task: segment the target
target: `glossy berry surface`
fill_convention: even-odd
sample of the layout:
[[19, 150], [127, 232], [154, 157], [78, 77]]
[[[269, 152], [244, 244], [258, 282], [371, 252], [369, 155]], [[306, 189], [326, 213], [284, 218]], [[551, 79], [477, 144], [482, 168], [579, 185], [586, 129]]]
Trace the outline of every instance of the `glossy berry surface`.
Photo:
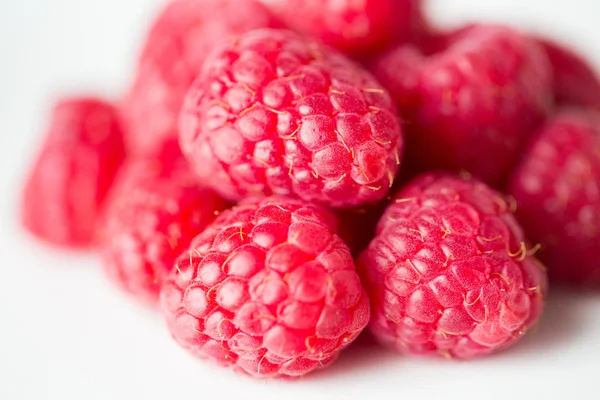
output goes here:
[[185, 94], [195, 78], [208, 52], [218, 42], [256, 28], [273, 26], [274, 21], [264, 7], [253, 0], [175, 0], [169, 2], [156, 18], [145, 41], [134, 81], [122, 104], [122, 109], [127, 125], [127, 144], [130, 152], [151, 155], [158, 151], [164, 142], [177, 139], [177, 119]]
[[379, 222], [375, 238], [361, 257], [360, 268], [364, 273], [372, 304], [371, 331], [378, 340], [402, 352], [467, 359], [488, 354], [511, 345], [537, 322], [542, 312], [543, 302], [547, 287], [545, 270], [531, 254], [535, 249], [528, 248], [521, 230], [511, 212], [514, 204], [482, 183], [448, 175], [425, 174], [400, 191]]
[[291, 32], [265, 29], [248, 33], [232, 43], [222, 43], [208, 58], [201, 75], [191, 88], [182, 111], [180, 130], [181, 147], [199, 175], [218, 192], [230, 200], [238, 200], [249, 195], [295, 195], [305, 200], [333, 207], [353, 207], [375, 202], [384, 197], [393, 181], [399, 166], [403, 143], [400, 126], [390, 96], [370, 74], [335, 51]]
[[173, 267], [176, 258], [189, 247], [190, 242], [226, 207], [226, 203], [210, 190], [200, 187], [194, 175], [188, 168], [183, 159], [160, 160], [159, 159], [130, 161], [119, 175], [108, 201], [107, 208], [103, 216], [99, 245], [104, 267], [110, 278], [127, 292], [148, 303], [156, 303], [162, 283]]
[[381, 50], [392, 44], [409, 40], [418, 32], [423, 24], [422, 1], [418, 0], [303, 0], [260, 0], [267, 6], [289, 27], [301, 33], [315, 37], [327, 44], [353, 56], [366, 56]]
[[562, 105], [568, 105], [600, 108], [600, 75], [583, 56], [563, 45], [546, 39], [539, 39], [539, 43], [544, 49], [552, 65], [554, 82], [554, 93], [556, 102]]
[[369, 300], [362, 287], [348, 248], [333, 232], [326, 220], [331, 220], [332, 216], [324, 211], [299, 200], [272, 197], [264, 199], [250, 199], [223, 213], [204, 232], [194, 239], [188, 251], [182, 254], [161, 294], [164, 313], [173, 337], [185, 348], [194, 354], [255, 377], [298, 377], [334, 362], [339, 351], [353, 341], [367, 324], [369, 317]]
[[510, 192], [518, 202], [517, 215], [529, 238], [543, 244], [539, 256], [547, 265], [550, 278], [559, 284], [600, 285], [600, 265], [599, 261], [600, 237], [600, 112], [574, 109], [564, 109], [551, 118], [533, 139], [530, 148], [524, 155], [521, 165], [515, 170], [511, 179]]
[[68, 98], [57, 102], [53, 109], [49, 126], [39, 152], [26, 181], [21, 200], [21, 221], [25, 228], [38, 237], [52, 244], [69, 247], [86, 247], [90, 245], [102, 205], [125, 156], [121, 125], [117, 117], [117, 113], [111, 104], [96, 98]]
[[419, 49], [405, 45], [391, 50], [374, 63], [372, 70], [383, 85], [388, 88], [398, 105], [400, 113], [407, 122], [407, 166], [421, 171], [440, 168], [467, 171], [492, 185], [501, 186], [517, 160], [521, 148], [531, 134], [543, 120], [551, 105], [552, 99], [551, 67], [544, 51], [534, 40], [509, 28], [492, 25], [470, 26], [450, 35], [445, 49], [428, 56], [419, 53]]

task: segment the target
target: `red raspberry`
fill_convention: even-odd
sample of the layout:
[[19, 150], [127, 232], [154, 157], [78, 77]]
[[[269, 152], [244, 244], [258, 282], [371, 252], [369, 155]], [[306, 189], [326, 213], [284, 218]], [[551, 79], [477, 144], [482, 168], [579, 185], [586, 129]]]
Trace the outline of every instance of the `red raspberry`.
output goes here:
[[420, 70], [425, 63], [427, 58], [417, 46], [409, 44], [396, 47], [392, 50], [380, 56], [373, 64], [371, 69], [379, 81], [383, 83], [389, 91], [397, 105], [400, 112], [406, 118], [416, 113], [418, 105], [419, 75]]
[[541, 314], [547, 287], [545, 271], [526, 247], [521, 229], [510, 212], [512, 204], [484, 184], [452, 176], [429, 174], [418, 178], [401, 191], [386, 211], [378, 226], [377, 235], [361, 258], [361, 267], [367, 278], [372, 305], [371, 330], [378, 340], [401, 351], [419, 354], [434, 354], [465, 359], [487, 354], [510, 345], [536, 323]]
[[400, 128], [391, 99], [372, 76], [337, 52], [290, 32], [266, 29], [250, 32], [233, 43], [223, 43], [209, 56], [201, 75], [188, 94], [182, 112], [180, 135], [181, 148], [194, 165], [197, 172], [217, 191], [227, 198], [237, 200], [249, 195], [296, 195], [303, 199], [335, 207], [352, 207], [374, 202], [384, 197], [392, 183], [398, 167], [403, 144]]
[[162, 305], [172, 335], [180, 344], [194, 354], [256, 377], [298, 377], [333, 362], [340, 350], [354, 340], [368, 323], [369, 315], [368, 297], [362, 287], [347, 246], [333, 232], [325, 220], [333, 217], [326, 212], [299, 200], [272, 197], [264, 199], [245, 200], [236, 207], [221, 214], [209, 228], [194, 240], [189, 250], [177, 260], [175, 269], [161, 292]]
[[161, 147], [163, 142], [177, 138], [177, 118], [185, 95], [200, 69], [206, 55], [216, 42], [253, 29], [275, 25], [273, 19], [264, 7], [252, 0], [173, 0], [163, 9], [154, 23], [146, 40], [139, 62], [137, 76], [122, 106], [128, 129], [127, 143], [130, 151], [145, 154], [152, 154]]
[[554, 92], [556, 101], [561, 104], [595, 107], [600, 109], [600, 75], [591, 67], [586, 59], [572, 50], [565, 47], [560, 44], [544, 39], [539, 39], [539, 43], [544, 47], [553, 68], [554, 76]]
[[21, 213], [22, 224], [32, 233], [53, 244], [70, 247], [86, 247], [90, 244], [99, 212], [106, 195], [125, 156], [121, 127], [114, 107], [103, 100], [93, 98], [70, 98], [59, 101], [54, 107], [49, 127], [36, 160], [26, 182], [22, 196]]
[[100, 237], [100, 250], [105, 269], [112, 280], [128, 292], [145, 301], [152, 303], [157, 300], [161, 284], [173, 267], [175, 259], [188, 247], [192, 239], [204, 229], [227, 204], [210, 190], [199, 187], [195, 177], [182, 160], [170, 160], [166, 163], [155, 160], [130, 162], [119, 176], [107, 205]]
[[511, 179], [510, 192], [518, 202], [517, 216], [531, 239], [540, 242], [543, 247], [539, 257], [548, 265], [550, 277], [560, 283], [600, 285], [600, 265], [597, 260], [600, 247], [600, 113], [574, 109], [567, 109], [559, 112], [536, 135], [520, 166], [514, 171]]
[[533, 40], [507, 27], [477, 25], [465, 28], [452, 35], [449, 45], [444, 51], [425, 57], [414, 48], [400, 47], [383, 56], [373, 67], [374, 74], [389, 90], [398, 103], [402, 116], [407, 119], [408, 165], [420, 170], [439, 168], [467, 170], [492, 185], [502, 185], [518, 156], [521, 146], [542, 120], [551, 103], [551, 68], [543, 49]]
[[422, 0], [324, 0], [260, 0], [265, 4], [291, 28], [305, 34], [319, 38], [325, 43], [356, 56], [367, 56], [381, 50], [394, 43], [411, 39], [420, 29], [423, 24], [422, 5]]

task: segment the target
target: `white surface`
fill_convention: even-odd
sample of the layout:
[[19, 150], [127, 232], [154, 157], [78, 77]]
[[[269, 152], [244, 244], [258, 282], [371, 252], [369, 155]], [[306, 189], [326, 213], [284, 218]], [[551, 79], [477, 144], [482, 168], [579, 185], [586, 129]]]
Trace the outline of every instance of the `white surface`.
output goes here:
[[[545, 318], [537, 331], [507, 353], [475, 362], [447, 362], [400, 357], [373, 346], [348, 351], [332, 368], [296, 382], [266, 382], [249, 380], [190, 358], [170, 340], [158, 315], [131, 302], [106, 282], [93, 257], [56, 252], [31, 241], [19, 231], [15, 217], [16, 201], [22, 173], [35, 149], [35, 141], [44, 124], [44, 114], [54, 94], [83, 88], [115, 95], [127, 80], [139, 36], [145, 29], [143, 22], [159, 0], [0, 0], [0, 201], [0, 254], [2, 266], [0, 280], [0, 399], [235, 399], [365, 399], [386, 396], [402, 399], [446, 399], [595, 398], [600, 360], [600, 294], [576, 294], [552, 293]], [[431, 5], [439, 20], [450, 23], [482, 17], [531, 27], [574, 41], [600, 65], [600, 4], [596, 0], [561, 2], [541, 0], [435, 0]]]

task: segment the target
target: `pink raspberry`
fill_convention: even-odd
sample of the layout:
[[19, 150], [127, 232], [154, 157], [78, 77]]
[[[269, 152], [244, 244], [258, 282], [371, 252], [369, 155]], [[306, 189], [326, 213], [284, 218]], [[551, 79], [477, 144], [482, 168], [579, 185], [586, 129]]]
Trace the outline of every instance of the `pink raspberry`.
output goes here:
[[520, 149], [535, 128], [541, 123], [551, 104], [552, 96], [551, 66], [543, 50], [533, 39], [509, 28], [491, 25], [475, 25], [463, 29], [449, 36], [447, 49], [429, 56], [419, 54], [419, 49], [403, 46], [392, 50], [374, 63], [373, 70], [377, 78], [387, 87], [398, 104], [401, 114], [407, 121], [407, 165], [417, 170], [426, 170], [438, 168], [468, 171], [490, 184], [501, 186], [517, 159]]
[[554, 76], [554, 93], [556, 101], [560, 104], [565, 105], [573, 105], [600, 108], [600, 76], [596, 70], [592, 67], [586, 59], [572, 50], [558, 43], [545, 39], [539, 39], [538, 41], [545, 50], [548, 57], [553, 68]]
[[528, 249], [520, 227], [511, 213], [513, 203], [504, 199], [499, 193], [479, 182], [446, 175], [427, 174], [418, 178], [400, 191], [379, 222], [375, 238], [361, 257], [360, 268], [365, 274], [372, 305], [371, 330], [378, 340], [403, 352], [468, 359], [508, 347], [536, 323], [541, 314], [547, 287], [545, 271]]
[[201, 177], [219, 193], [230, 200], [238, 200], [249, 195], [296, 195], [305, 200], [335, 207], [353, 207], [375, 202], [384, 197], [393, 181], [399, 166], [403, 143], [400, 126], [390, 97], [371, 75], [338, 53], [291, 32], [265, 29], [251, 32], [242, 36], [235, 42], [222, 43], [208, 58], [202, 72], [188, 94], [182, 112], [179, 143]]
[[49, 127], [36, 160], [26, 182], [21, 201], [21, 220], [25, 228], [38, 237], [56, 245], [71, 247], [89, 247], [94, 232], [98, 216], [106, 195], [125, 156], [121, 127], [114, 107], [103, 100], [92, 98], [69, 98], [61, 100], [54, 106]]
[[398, 41], [405, 41], [412, 38], [423, 26], [422, 0], [365, 0], [361, 1], [347, 0], [260, 0], [266, 5], [291, 28], [300, 32], [320, 39], [325, 43], [352, 55], [364, 57], [375, 53]]
[[389, 91], [401, 114], [406, 118], [416, 113], [418, 108], [419, 73], [427, 58], [419, 47], [411, 44], [406, 44], [397, 47], [376, 59], [371, 68], [377, 79], [384, 84]]
[[173, 267], [175, 259], [188, 247], [192, 239], [202, 231], [226, 206], [225, 202], [219, 198], [210, 190], [199, 187], [196, 178], [182, 159], [153, 160], [131, 161], [120, 174], [111, 195], [103, 218], [100, 239], [100, 251], [105, 269], [111, 279], [126, 291], [149, 303], [156, 302], [161, 285], [164, 280]]
[[204, 232], [194, 239], [189, 250], [179, 257], [174, 270], [161, 292], [161, 300], [168, 325], [174, 338], [193, 354], [256, 377], [296, 377], [330, 364], [342, 349], [354, 340], [369, 322], [369, 300], [361, 284], [348, 248], [327, 223], [333, 216], [322, 209], [295, 199], [271, 197], [263, 199], [250, 199], [223, 213]]
[[572, 109], [564, 109], [553, 116], [534, 138], [520, 165], [513, 173], [510, 185], [510, 192], [518, 202], [517, 216], [524, 227], [528, 237], [542, 244], [541, 259], [548, 265], [550, 277], [558, 283], [600, 285], [600, 267], [598, 253], [600, 246], [600, 112]]
[[206, 55], [216, 42], [256, 28], [274, 26], [275, 22], [264, 7], [253, 0], [173, 0], [161, 11], [148, 34], [138, 65], [137, 75], [122, 105], [123, 113], [128, 126], [127, 145], [132, 153], [152, 154], [162, 146], [163, 142], [177, 138], [177, 118], [185, 95], [200, 69]]

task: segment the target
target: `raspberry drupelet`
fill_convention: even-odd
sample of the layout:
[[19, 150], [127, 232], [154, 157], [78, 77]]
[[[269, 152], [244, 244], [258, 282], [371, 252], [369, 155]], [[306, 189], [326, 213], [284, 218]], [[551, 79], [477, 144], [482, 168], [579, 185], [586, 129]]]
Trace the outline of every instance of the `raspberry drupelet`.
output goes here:
[[501, 187], [505, 182], [511, 169], [517, 161], [522, 146], [542, 121], [552, 105], [552, 82], [551, 67], [543, 48], [531, 38], [510, 28], [493, 25], [473, 25], [450, 34], [439, 43], [446, 43], [445, 48], [427, 56], [411, 45], [402, 45], [382, 55], [372, 66], [372, 70], [396, 101], [401, 115], [406, 121], [407, 155], [406, 166], [417, 171], [425, 171], [438, 168], [467, 171], [494, 186]]
[[349, 208], [377, 202], [386, 195], [398, 170], [403, 147], [402, 132], [390, 96], [370, 74], [335, 51], [289, 31], [263, 29], [250, 32], [231, 42], [221, 44], [208, 56], [202, 72], [188, 93], [181, 115], [180, 140], [182, 150], [202, 178], [219, 193], [230, 200], [238, 200], [249, 195], [295, 195], [305, 200], [336, 208]]
[[324, 0], [260, 0], [289, 27], [304, 34], [318, 38], [326, 44], [334, 47], [352, 56], [363, 58], [378, 52], [393, 44], [410, 40], [424, 28], [422, 4], [422, 0]]
[[174, 0], [169, 2], [156, 18], [144, 43], [134, 82], [122, 102], [122, 110], [127, 127], [126, 142], [131, 153], [146, 155], [152, 155], [161, 148], [164, 142], [177, 138], [177, 120], [184, 96], [198, 73], [206, 55], [215, 44], [224, 39], [256, 28], [277, 26], [276, 22], [262, 5], [253, 0]]
[[369, 317], [369, 301], [360, 281], [348, 248], [334, 232], [332, 215], [320, 208], [296, 199], [271, 197], [262, 199], [246, 199], [237, 206], [224, 212], [201, 234], [193, 240], [189, 250], [180, 256], [170, 277], [161, 292], [162, 306], [170, 331], [177, 342], [193, 354], [255, 377], [297, 377], [332, 363], [340, 351], [355, 339], [367, 324]]
[[519, 226], [511, 213], [514, 204], [482, 183], [449, 175], [427, 174], [416, 179], [399, 192], [380, 220], [376, 236], [360, 259], [359, 268], [364, 275], [372, 306], [371, 331], [379, 341], [402, 352], [466, 359], [485, 355], [509, 346], [535, 324], [541, 315], [547, 288], [546, 272], [532, 254], [536, 249], [528, 247]]
[[74, 97], [58, 100], [53, 109], [50, 124], [38, 155], [28, 176], [21, 198], [21, 221], [25, 228], [38, 237], [50, 243], [61, 246], [81, 248], [90, 246], [96, 227], [97, 219], [109, 190], [125, 156], [121, 125], [115, 108], [104, 100], [92, 97]]
[[175, 154], [174, 159], [167, 156], [161, 159], [133, 160], [127, 163], [118, 177], [102, 217], [99, 238], [99, 249], [105, 270], [113, 282], [139, 299], [149, 304], [153, 304], [157, 302], [161, 284], [172, 269], [176, 258], [187, 249], [191, 241], [195, 237], [228, 205], [209, 189], [200, 187], [195, 176], [189, 169], [181, 155]]
[[508, 190], [518, 203], [517, 215], [529, 238], [543, 244], [538, 257], [547, 264], [550, 278], [556, 283], [561, 284], [600, 286], [600, 266], [599, 262], [600, 240], [600, 112], [573, 108], [561, 110], [546, 123], [532, 140], [530, 147], [524, 155], [521, 164], [513, 173]]

